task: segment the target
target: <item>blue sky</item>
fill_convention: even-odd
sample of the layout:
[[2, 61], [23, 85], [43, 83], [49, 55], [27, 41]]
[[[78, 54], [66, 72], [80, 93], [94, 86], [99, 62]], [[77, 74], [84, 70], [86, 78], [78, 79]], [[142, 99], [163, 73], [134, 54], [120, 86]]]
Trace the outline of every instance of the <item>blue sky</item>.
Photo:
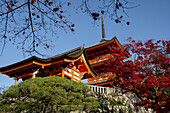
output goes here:
[[[138, 7], [133, 9], [129, 9], [128, 12], [129, 18], [127, 18], [127, 21], [130, 21], [130, 27], [125, 24], [117, 24], [112, 20], [106, 17], [104, 17], [105, 30], [106, 34], [106, 38], [109, 39], [113, 38], [115, 36], [117, 37], [121, 44], [125, 44], [128, 37], [131, 37], [136, 40], [140, 40], [145, 41], [150, 39], [154, 39], [159, 40], [159, 39], [170, 40], [170, 0], [130, 0], [132, 1], [136, 1], [135, 3], [141, 5]], [[93, 20], [86, 14], [78, 13], [78, 14], [73, 12], [76, 12], [72, 9], [70, 10], [72, 15], [70, 18], [71, 20], [75, 25], [75, 31], [74, 33], [70, 32], [66, 33], [63, 31], [59, 31], [59, 34], [58, 32], [60, 38], [56, 39], [55, 44], [54, 42], [55, 46], [52, 50], [47, 50], [46, 53], [50, 56], [58, 54], [67, 51], [85, 44], [85, 47], [92, 45], [100, 41], [100, 40], [102, 36], [101, 26], [101, 22], [100, 21], [96, 21], [94, 26]], [[23, 55], [21, 50], [19, 50], [14, 46], [16, 45], [8, 44], [5, 49], [2, 56], [0, 56], [0, 67], [1, 67], [15, 63], [24, 59]], [[14, 84], [14, 80], [12, 78], [8, 78], [6, 75], [0, 74], [0, 87], [5, 86], [9, 86]], [[71, 6], [75, 6], [73, 2]]]

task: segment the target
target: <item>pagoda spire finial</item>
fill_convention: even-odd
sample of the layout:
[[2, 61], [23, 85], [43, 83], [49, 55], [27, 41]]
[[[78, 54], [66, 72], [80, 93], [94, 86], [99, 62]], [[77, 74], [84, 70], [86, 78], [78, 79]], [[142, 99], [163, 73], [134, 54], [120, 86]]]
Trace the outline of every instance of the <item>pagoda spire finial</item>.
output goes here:
[[106, 41], [105, 32], [104, 24], [103, 20], [103, 16], [101, 17], [102, 21], [102, 38], [100, 42], [105, 41]]

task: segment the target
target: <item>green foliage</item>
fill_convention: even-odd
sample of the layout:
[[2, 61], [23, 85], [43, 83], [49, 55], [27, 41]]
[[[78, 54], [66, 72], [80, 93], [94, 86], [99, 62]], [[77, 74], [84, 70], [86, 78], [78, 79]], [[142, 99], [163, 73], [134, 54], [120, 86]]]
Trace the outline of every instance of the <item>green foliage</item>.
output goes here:
[[3, 102], [0, 102], [0, 111], [5, 112], [10, 110], [10, 108], [8, 104], [4, 104]]
[[122, 103], [123, 102], [117, 101], [119, 102], [113, 101], [109, 103], [112, 105], [126, 106]]
[[19, 112], [24, 111], [31, 112], [35, 111], [40, 112], [44, 111], [49, 112], [57, 111], [62, 112], [67, 112], [79, 110], [80, 111], [85, 110], [92, 111], [97, 110], [98, 104], [98, 103], [94, 97], [88, 97], [87, 94], [90, 89], [85, 84], [62, 78], [53, 76], [54, 77], [49, 77], [41, 78], [39, 77], [27, 80], [21, 83], [17, 86], [11, 86], [8, 90], [4, 91], [2, 96], [3, 100], [3, 101], [0, 102], [0, 105], [4, 105], [1, 107], [0, 111], [12, 111]]
[[86, 111], [91, 111], [89, 110], [96, 111], [99, 104], [99, 102], [97, 102], [95, 97], [86, 97], [84, 100], [83, 104], [85, 105], [86, 109]]
[[3, 97], [7, 97], [16, 98], [18, 96], [19, 92], [19, 88], [16, 86], [11, 86], [7, 91], [6, 90], [2, 96]]

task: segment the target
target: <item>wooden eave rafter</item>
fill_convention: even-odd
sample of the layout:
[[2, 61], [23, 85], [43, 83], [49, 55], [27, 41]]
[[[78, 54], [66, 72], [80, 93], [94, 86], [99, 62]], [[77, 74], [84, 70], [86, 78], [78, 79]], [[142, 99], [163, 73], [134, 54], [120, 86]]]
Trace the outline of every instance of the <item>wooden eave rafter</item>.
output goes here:
[[36, 65], [35, 66], [33, 62], [29, 62], [31, 63], [28, 63], [24, 65], [18, 66], [7, 70], [1, 71], [1, 74], [5, 74], [10, 75], [19, 71], [23, 71], [25, 68], [25, 70], [31, 67], [35, 67]]
[[93, 53], [90, 52], [87, 54], [88, 58], [93, 59], [101, 55], [104, 55], [109, 53], [109, 50], [107, 46], [103, 46], [105, 47], [101, 47], [104, 49], [101, 49], [96, 52], [91, 52]]
[[51, 65], [51, 63], [43, 63], [36, 61], [32, 61], [25, 64], [21, 65], [20, 65], [10, 69], [3, 71], [1, 71], [1, 74], [13, 75], [11, 74], [19, 72], [29, 69], [31, 66], [33, 68], [38, 66], [42, 66], [43, 69], [46, 65], [47, 66]]
[[46, 59], [41, 59], [37, 57], [33, 56], [29, 58], [19, 62], [12, 64], [11, 65], [0, 68], [0, 73], [8, 75], [12, 75], [13, 74], [21, 71], [26, 70], [31, 67], [36, 67], [37, 65], [32, 62], [35, 61], [42, 61], [47, 62], [50, 60]]

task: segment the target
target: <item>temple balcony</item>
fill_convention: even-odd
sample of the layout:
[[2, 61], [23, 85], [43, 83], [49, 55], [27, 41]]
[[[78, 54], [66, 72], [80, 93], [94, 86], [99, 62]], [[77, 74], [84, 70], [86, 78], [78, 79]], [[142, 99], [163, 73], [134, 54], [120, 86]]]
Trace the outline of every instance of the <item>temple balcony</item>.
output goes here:
[[113, 57], [109, 54], [105, 55], [103, 55], [99, 57], [97, 57], [91, 60], [89, 60], [90, 64], [94, 64], [97, 63], [108, 60], [109, 59]]
[[78, 70], [72, 69], [65, 67], [67, 68], [53, 71], [50, 72], [50, 76], [62, 76], [64, 79], [64, 75], [65, 76], [71, 79], [72, 80], [81, 82], [81, 74], [79, 74], [80, 72]]

